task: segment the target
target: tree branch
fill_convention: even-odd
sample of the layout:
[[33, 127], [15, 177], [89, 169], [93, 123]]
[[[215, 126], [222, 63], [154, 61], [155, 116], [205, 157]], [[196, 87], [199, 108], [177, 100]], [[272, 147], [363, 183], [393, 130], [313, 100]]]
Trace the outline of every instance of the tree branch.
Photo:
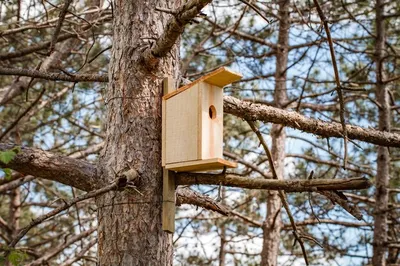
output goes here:
[[338, 179], [323, 179], [301, 180], [280, 180], [248, 178], [230, 174], [226, 175], [222, 174], [184, 173], [186, 172], [176, 173], [176, 185], [193, 185], [197, 184], [218, 185], [220, 184], [224, 186], [245, 188], [248, 189], [284, 190], [286, 192], [306, 192], [323, 191], [346, 190], [354, 190], [370, 188], [371, 184], [366, 178], [358, 177], [360, 178]]
[[225, 216], [229, 215], [230, 211], [230, 209], [222, 204], [221, 204], [209, 197], [198, 192], [192, 190], [188, 188], [178, 188], [176, 192], [176, 205], [179, 206], [183, 204], [189, 204], [201, 207], [205, 209], [206, 209], [217, 212]]
[[28, 175], [23, 177], [22, 177], [5, 184], [0, 186], [0, 194], [5, 192], [16, 188], [24, 184], [25, 183], [29, 182], [35, 179], [35, 177], [30, 175]]
[[[230, 96], [224, 96], [224, 112], [234, 115], [247, 120], [258, 120], [282, 125], [324, 137], [334, 137], [343, 138], [343, 130], [340, 123], [330, 122], [326, 122], [306, 117], [295, 112], [291, 112], [268, 106], [246, 102]], [[358, 140], [378, 145], [392, 147], [400, 147], [400, 135], [373, 129], [368, 129], [351, 125], [347, 125], [347, 137], [350, 139]]]
[[81, 82], [108, 82], [108, 78], [107, 74], [68, 74], [49, 72], [45, 72], [37, 70], [31, 69], [14, 68], [0, 67], [0, 75], [8, 75], [25, 76], [35, 78], [39, 78], [49, 80], [58, 81]]
[[97, 230], [96, 226], [91, 228], [81, 233], [70, 238], [64, 243], [51, 250], [44, 255], [40, 258], [27, 265], [28, 266], [30, 266], [49, 265], [48, 261], [67, 248], [74, 243], [82, 239], [87, 237]]
[[[89, 191], [96, 187], [99, 187], [97, 170], [96, 166], [81, 160], [71, 158], [67, 156], [59, 155], [38, 149], [22, 147], [21, 151], [10, 163], [6, 164], [0, 163], [0, 167], [9, 168], [27, 175], [32, 175], [59, 182], [85, 191]], [[217, 185], [221, 184], [225, 186], [253, 189], [282, 190], [289, 192], [300, 192], [340, 190], [350, 190], [365, 189], [371, 186], [370, 182], [365, 178], [335, 179], [295, 180], [282, 180], [260, 179], [248, 178], [230, 174], [211, 174], [189, 173], [178, 173], [176, 176], [176, 182], [180, 185], [189, 185], [200, 184]], [[12, 149], [16, 145], [0, 143], [0, 151]], [[28, 179], [27, 178], [15, 180], [16, 185], [29, 181], [33, 178]]]
[[63, 23], [68, 10], [70, 3], [71, 5], [72, 0], [65, 0], [64, 6], [63, 7], [59, 14], [59, 19], [57, 22], [57, 24], [54, 32], [52, 38], [49, 50], [49, 54], [51, 54], [53, 52], [55, 44], [57, 41]]
[[20, 230], [17, 235], [11, 242], [8, 246], [12, 248], [16, 245], [19, 241], [30, 229], [46, 220], [67, 209], [79, 202], [87, 199], [92, 198], [113, 190], [117, 189], [120, 184], [118, 181], [113, 183], [109, 185], [97, 190], [91, 191], [85, 194], [79, 196], [68, 201], [64, 201], [62, 205], [51, 211], [34, 219], [25, 227]]
[[164, 31], [154, 44], [151, 49], [147, 49], [143, 56], [143, 58], [147, 65], [152, 68], [156, 66], [158, 62], [159, 58], [166, 56], [181, 35], [184, 31], [185, 25], [187, 24], [199, 14], [202, 8], [213, 0], [190, 0], [181, 6], [175, 13], [168, 22], [166, 26]]
[[[94, 188], [96, 183], [100, 180], [96, 179], [97, 173], [97, 168], [92, 164], [79, 160], [33, 148], [22, 147], [20, 153], [10, 162], [8, 164], [0, 163], [0, 167], [5, 168], [10, 168], [27, 175], [32, 175], [59, 182], [85, 191], [89, 191]], [[17, 145], [0, 143], [0, 151], [10, 150]]]

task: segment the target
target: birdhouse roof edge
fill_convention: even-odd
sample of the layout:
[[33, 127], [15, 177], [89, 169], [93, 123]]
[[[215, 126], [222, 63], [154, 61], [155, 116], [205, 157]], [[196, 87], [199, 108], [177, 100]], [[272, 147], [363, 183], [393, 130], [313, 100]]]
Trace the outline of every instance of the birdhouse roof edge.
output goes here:
[[194, 81], [186, 85], [181, 87], [174, 91], [164, 96], [163, 99], [166, 100], [192, 87], [198, 83], [203, 82], [209, 83], [210, 84], [215, 85], [221, 88], [227, 85], [237, 81], [241, 79], [242, 75], [239, 73], [233, 71], [225, 67], [221, 67], [214, 71], [209, 73], [210, 74], [205, 75]]

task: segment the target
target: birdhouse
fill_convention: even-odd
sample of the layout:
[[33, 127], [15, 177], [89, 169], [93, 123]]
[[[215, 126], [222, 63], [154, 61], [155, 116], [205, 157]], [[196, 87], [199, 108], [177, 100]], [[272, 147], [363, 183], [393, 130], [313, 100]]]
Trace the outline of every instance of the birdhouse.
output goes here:
[[197, 171], [221, 169], [225, 167], [236, 167], [238, 164], [223, 159], [223, 87], [241, 79], [241, 75], [233, 72], [225, 68], [220, 68], [215, 71], [208, 74], [189, 84], [182, 87], [177, 90], [163, 96], [163, 142], [162, 163], [166, 169], [176, 171]]

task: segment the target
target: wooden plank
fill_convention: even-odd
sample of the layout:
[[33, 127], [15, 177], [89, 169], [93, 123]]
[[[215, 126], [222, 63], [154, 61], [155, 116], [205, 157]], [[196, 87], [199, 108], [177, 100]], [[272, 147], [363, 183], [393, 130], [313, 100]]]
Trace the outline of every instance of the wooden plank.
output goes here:
[[180, 88], [175, 91], [163, 96], [164, 99], [168, 99], [171, 98], [176, 95], [179, 94], [193, 86], [203, 81], [204, 82], [212, 84], [217, 86], [221, 88], [227, 85], [237, 81], [241, 79], [243, 77], [238, 73], [234, 72], [225, 67], [222, 67], [196, 80], [195, 81]]
[[[165, 166], [166, 160], [166, 103], [164, 99], [162, 101], [162, 166]], [[175, 87], [173, 78], [171, 77], [165, 77], [163, 81], [163, 94], [165, 95], [171, 92], [173, 92]]]
[[175, 208], [176, 210], [175, 201], [175, 181], [174, 172], [168, 170], [164, 168], [163, 171], [163, 192], [162, 215], [162, 229], [169, 233], [174, 233], [175, 229]]
[[[166, 160], [166, 103], [164, 99], [162, 101], [162, 166], [165, 166]], [[175, 87], [173, 78], [171, 77], [165, 77], [163, 81], [163, 94], [165, 95], [174, 91], [174, 87]]]
[[[163, 191], [162, 214], [162, 229], [166, 232], [170, 233], [174, 233], [175, 229], [175, 180], [173, 172], [163, 168]], [[164, 99], [162, 101], [162, 165], [165, 166], [166, 160], [166, 140], [167, 142], [166, 133], [166, 122], [167, 116], [166, 111], [166, 103]], [[174, 90], [174, 80], [170, 77], [168, 77], [163, 80], [163, 91], [164, 95], [168, 94]]]
[[199, 83], [196, 85], [198, 88], [198, 94], [197, 113], [198, 111], [197, 117], [198, 121], [197, 136], [197, 158], [194, 160], [198, 160], [202, 159], [202, 143], [203, 139], [202, 130], [203, 125], [202, 114], [202, 105], [203, 91], [202, 87], [203, 83]]
[[186, 91], [166, 101], [166, 164], [186, 161], [197, 160], [198, 158], [198, 130], [199, 126], [198, 103], [199, 105], [198, 96], [198, 84]]
[[234, 72], [226, 68], [225, 67], [223, 72], [222, 70], [220, 73], [214, 75], [210, 75], [210, 76], [204, 79], [204, 82], [214, 85], [221, 88], [225, 86], [240, 80], [243, 77], [238, 73]]
[[166, 165], [166, 169], [178, 172], [202, 171], [212, 170], [223, 169], [224, 167], [231, 168], [236, 168], [238, 163], [229, 161], [219, 158], [212, 158], [212, 159], [183, 162], [179, 163], [169, 164]]
[[166, 163], [166, 102], [163, 98], [162, 100], [162, 166], [164, 167]]
[[206, 83], [199, 83], [202, 91], [201, 114], [201, 133], [202, 137], [201, 142], [201, 157], [198, 159], [223, 158], [223, 94], [222, 90], [219, 90], [217, 86]]

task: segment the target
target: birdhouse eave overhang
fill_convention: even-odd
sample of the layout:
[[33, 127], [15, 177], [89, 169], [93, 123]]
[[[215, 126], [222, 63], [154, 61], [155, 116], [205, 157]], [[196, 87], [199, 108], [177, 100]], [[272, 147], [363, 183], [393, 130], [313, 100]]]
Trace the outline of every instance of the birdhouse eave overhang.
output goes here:
[[230, 70], [228, 68], [222, 67], [218, 69], [182, 87], [164, 96], [163, 99], [166, 100], [188, 89], [201, 82], [203, 82], [211, 84], [216, 86], [222, 89], [225, 86], [234, 82], [238, 81], [243, 77], [240, 74]]

